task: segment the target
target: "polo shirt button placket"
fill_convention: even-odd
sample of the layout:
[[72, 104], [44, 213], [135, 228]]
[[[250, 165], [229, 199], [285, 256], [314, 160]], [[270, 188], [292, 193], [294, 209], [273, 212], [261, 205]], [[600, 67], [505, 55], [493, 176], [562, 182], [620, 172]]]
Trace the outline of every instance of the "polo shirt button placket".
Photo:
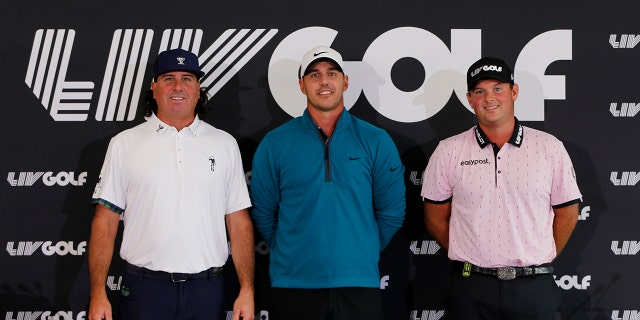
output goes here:
[[182, 157], [183, 159], [182, 151], [181, 134], [179, 131], [178, 134], [176, 138], [176, 155], [178, 167], [182, 165]]

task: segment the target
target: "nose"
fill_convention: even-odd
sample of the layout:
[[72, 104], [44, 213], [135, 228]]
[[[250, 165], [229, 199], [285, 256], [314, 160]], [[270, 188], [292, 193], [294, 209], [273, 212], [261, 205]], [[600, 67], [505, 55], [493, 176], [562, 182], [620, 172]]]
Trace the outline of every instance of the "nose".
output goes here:
[[329, 76], [326, 74], [320, 74], [319, 77], [319, 82], [322, 84], [327, 84], [328, 82]]
[[173, 84], [172, 89], [176, 91], [182, 91], [183, 89], [183, 85], [182, 81], [178, 80], [177, 80], [173, 82]]
[[491, 90], [487, 90], [485, 96], [485, 101], [491, 101], [495, 99], [495, 93]]

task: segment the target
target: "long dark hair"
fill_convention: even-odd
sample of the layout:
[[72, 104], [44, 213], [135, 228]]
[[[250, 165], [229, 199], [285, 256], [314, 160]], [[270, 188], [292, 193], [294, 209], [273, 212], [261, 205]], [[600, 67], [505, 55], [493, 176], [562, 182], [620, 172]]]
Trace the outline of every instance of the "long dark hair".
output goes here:
[[[144, 108], [145, 117], [149, 117], [153, 113], [157, 113], [158, 107], [156, 100], [153, 97], [153, 91], [150, 89], [148, 89], [141, 98], [140, 103]], [[194, 112], [198, 115], [200, 119], [204, 119], [206, 115], [206, 110], [205, 106], [208, 101], [208, 97], [204, 88], [201, 87], [200, 92], [200, 97], [197, 102]]]

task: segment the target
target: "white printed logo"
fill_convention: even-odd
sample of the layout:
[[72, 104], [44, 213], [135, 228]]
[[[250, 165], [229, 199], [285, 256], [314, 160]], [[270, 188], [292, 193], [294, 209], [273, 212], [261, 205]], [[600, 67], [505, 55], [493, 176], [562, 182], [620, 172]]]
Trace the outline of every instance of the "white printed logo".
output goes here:
[[[55, 121], [87, 121], [95, 86], [92, 81], [68, 81], [67, 77], [76, 31], [61, 29], [36, 30], [28, 67], [25, 78], [26, 84]], [[129, 106], [138, 102], [145, 80], [144, 75], [149, 58], [154, 31], [150, 29], [119, 29], [114, 32], [95, 114], [95, 121], [131, 121], [135, 118], [137, 109]], [[239, 29], [228, 29], [208, 48], [198, 57], [204, 76], [201, 80], [208, 96], [213, 96], [277, 33], [277, 29]], [[203, 33], [201, 29], [170, 29], [163, 32], [159, 51], [178, 47], [199, 54]]]
[[[443, 108], [454, 92], [461, 103], [471, 112], [466, 96], [466, 77], [468, 66], [481, 57], [481, 29], [451, 29], [451, 45], [445, 44], [434, 34], [426, 30], [413, 27], [402, 27], [387, 31], [372, 42], [363, 54], [362, 61], [344, 61], [345, 74], [350, 75], [349, 90], [345, 92], [345, 108], [350, 109], [363, 93], [375, 111], [387, 118], [398, 122], [411, 123], [422, 121], [433, 116]], [[520, 85], [529, 89], [520, 92], [519, 101], [528, 108], [516, 108], [516, 116], [522, 121], [543, 121], [545, 99], [565, 100], [565, 75], [545, 75], [548, 66], [557, 60], [572, 60], [572, 30], [552, 30], [536, 36], [522, 49], [515, 65], [515, 78]], [[339, 31], [323, 27], [309, 27], [293, 32], [283, 40], [274, 51], [269, 63], [268, 80], [272, 95], [280, 107], [294, 118], [302, 114], [306, 105], [305, 96], [300, 93], [298, 82], [293, 80], [299, 67], [300, 58], [308, 50], [318, 45], [331, 46]], [[391, 78], [391, 71], [396, 61], [409, 57], [421, 62], [425, 70], [424, 82], [415, 90], [408, 92], [398, 89]]]
[[81, 172], [76, 180], [74, 172], [60, 172], [54, 175], [54, 172], [19, 172], [16, 178], [16, 172], [9, 172], [7, 178], [10, 185], [16, 187], [29, 186], [33, 186], [42, 176], [42, 182], [47, 186], [52, 186], [56, 185], [63, 186], [70, 184], [73, 186], [82, 186], [86, 182], [87, 172]]
[[119, 277], [113, 276], [109, 276], [107, 277], [106, 286], [107, 288], [112, 291], [119, 291], [121, 288], [122, 276], [117, 276]]
[[470, 75], [471, 77], [475, 77], [481, 70], [485, 71], [489, 71], [502, 72], [502, 67], [500, 67], [493, 65], [484, 65], [472, 71]]
[[640, 242], [638, 241], [622, 241], [622, 245], [621, 247], [619, 241], [612, 241], [611, 245], [611, 249], [614, 254], [617, 255], [636, 255], [639, 251], [640, 253]]
[[436, 320], [441, 319], [444, 317], [445, 311], [443, 310], [422, 310], [419, 315], [419, 310], [412, 310], [410, 313], [410, 320]]
[[15, 242], [11, 241], [7, 243], [6, 250], [10, 256], [31, 256], [37, 250], [41, 248], [42, 253], [47, 256], [57, 255], [62, 256], [69, 254], [76, 256], [82, 255], [86, 250], [87, 242], [85, 241], [79, 242], [76, 247], [73, 241], [60, 241], [54, 244], [52, 241], [19, 241], [16, 248]]
[[386, 276], [381, 277], [380, 282], [380, 289], [383, 290], [389, 285], [389, 281], [390, 277], [389, 275], [384, 275]]
[[579, 220], [582, 221], [587, 220], [587, 219], [590, 215], [590, 206], [585, 206], [580, 212], [579, 216]]
[[610, 105], [610, 113], [615, 117], [635, 117], [638, 112], [640, 112], [640, 103], [621, 103], [621, 107], [618, 107], [618, 103], [612, 102]]
[[86, 311], [81, 311], [74, 317], [74, 311], [21, 311], [17, 312], [15, 319], [13, 311], [6, 312], [5, 320], [28, 320], [43, 319], [51, 320], [55, 319], [76, 320], [83, 320], [87, 319]]
[[635, 47], [640, 41], [640, 34], [621, 34], [618, 38], [618, 34], [610, 34], [609, 42], [613, 48], [627, 48], [631, 49]]
[[590, 275], [584, 276], [581, 280], [575, 275], [572, 276], [568, 275], [562, 276], [558, 280], [554, 274], [555, 283], [562, 289], [565, 290], [577, 289], [578, 290], [586, 290], [590, 285], [591, 277]]
[[[410, 174], [410, 180], [413, 184], [417, 186], [422, 184], [424, 173], [423, 171], [411, 171]], [[420, 178], [418, 178], [418, 175], [420, 175]]]
[[419, 246], [418, 241], [411, 241], [410, 248], [411, 252], [415, 255], [433, 255], [437, 253], [440, 249], [442, 247], [436, 242], [438, 241], [430, 240], [425, 240], [424, 242], [423, 240]]
[[[611, 319], [614, 320], [640, 320], [640, 312], [637, 310], [613, 310], [612, 312]], [[621, 315], [619, 314], [622, 313]]]
[[614, 186], [635, 186], [640, 180], [640, 172], [628, 171], [619, 172], [617, 171], [613, 171], [610, 176], [610, 180]]

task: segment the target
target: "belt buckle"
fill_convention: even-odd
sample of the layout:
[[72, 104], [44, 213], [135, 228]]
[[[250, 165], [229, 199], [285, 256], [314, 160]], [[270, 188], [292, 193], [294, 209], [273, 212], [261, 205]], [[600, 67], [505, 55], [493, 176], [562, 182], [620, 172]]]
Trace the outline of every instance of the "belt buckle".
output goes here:
[[512, 280], [516, 278], [516, 269], [513, 267], [499, 267], [501, 268], [497, 268], [497, 274], [498, 279], [503, 280]]
[[214, 277], [216, 277], [223, 273], [223, 267], [214, 267], [212, 273]]
[[[187, 279], [187, 277], [183, 274], [179, 274], [171, 273], [170, 276], [172, 282], [175, 283], [185, 282]], [[183, 276], [181, 277], [175, 278], [176, 274], [178, 276]]]

